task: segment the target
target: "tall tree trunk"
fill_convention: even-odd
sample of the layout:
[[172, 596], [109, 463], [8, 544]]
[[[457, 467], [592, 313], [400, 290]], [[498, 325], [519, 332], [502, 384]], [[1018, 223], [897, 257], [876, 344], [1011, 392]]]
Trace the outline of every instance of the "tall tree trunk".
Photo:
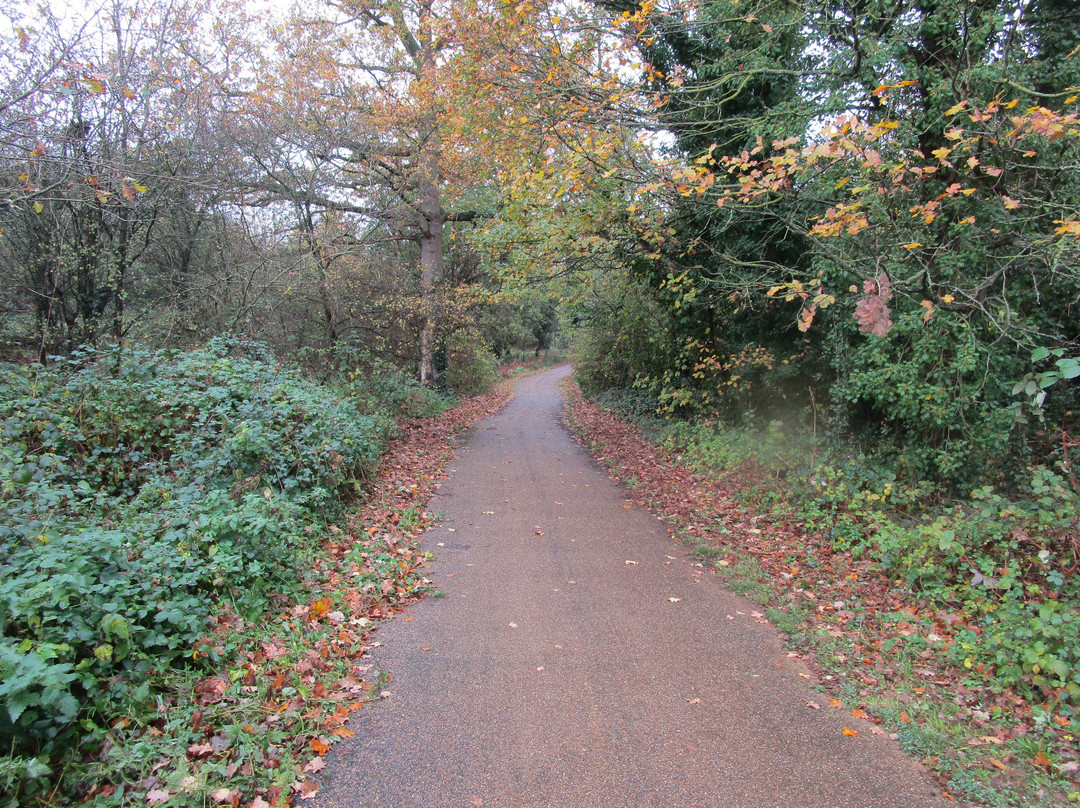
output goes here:
[[[437, 112], [433, 105], [424, 119], [426, 135], [420, 151], [418, 194], [421, 220], [420, 251], [421, 286], [420, 382], [427, 385], [435, 380], [435, 285], [442, 276], [443, 262], [443, 233], [446, 216], [441, 204], [440, 185], [440, 171], [441, 145]], [[435, 102], [435, 87], [436, 47], [432, 40], [430, 0], [421, 3], [416, 59], [421, 91], [427, 93], [430, 105]]]

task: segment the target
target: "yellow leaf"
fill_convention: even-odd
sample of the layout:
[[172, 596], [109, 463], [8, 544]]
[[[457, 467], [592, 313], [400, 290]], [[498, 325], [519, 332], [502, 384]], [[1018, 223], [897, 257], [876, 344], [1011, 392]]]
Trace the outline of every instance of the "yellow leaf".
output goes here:
[[965, 108], [967, 104], [967, 100], [963, 100], [946, 111], [946, 115], [951, 116], [956, 114]]
[[1008, 196], [1003, 196], [1003, 200], [1005, 208], [1009, 210], [1014, 210], [1020, 208], [1020, 203], [1014, 199]]
[[905, 249], [912, 250], [922, 246], [922, 243], [918, 242], [914, 242], [903, 245]]
[[858, 732], [857, 730], [845, 727], [843, 730], [843, 735], [853, 737], [857, 736]]
[[942, 301], [947, 304], [954, 302], [955, 298], [951, 294], [947, 294], [942, 297]]
[[1070, 234], [1080, 238], [1080, 221], [1074, 220], [1056, 220], [1055, 223], [1061, 225], [1055, 232], [1060, 235]]
[[784, 287], [782, 286], [774, 286], [768, 290], [767, 295], [768, 296], [772, 297]]
[[932, 154], [939, 160], [943, 160], [948, 157], [952, 150], [951, 148], [945, 148], [944, 147], [933, 150]]
[[39, 214], [43, 212], [43, 206], [41, 202], [35, 201], [33, 204], [34, 211]]
[[835, 185], [834, 190], [839, 190], [845, 186], [850, 180], [850, 177], [846, 177]]

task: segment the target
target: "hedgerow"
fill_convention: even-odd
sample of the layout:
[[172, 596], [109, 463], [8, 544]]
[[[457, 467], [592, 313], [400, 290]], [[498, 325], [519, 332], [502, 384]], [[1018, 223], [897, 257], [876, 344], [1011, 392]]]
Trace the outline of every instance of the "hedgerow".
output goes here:
[[122, 353], [87, 350], [47, 366], [0, 366], [0, 566], [0, 749], [0, 793], [12, 793], [25, 777], [45, 778], [69, 750], [103, 735], [112, 721], [132, 706], [152, 707], [157, 686], [168, 670], [204, 666], [208, 654], [197, 645], [214, 613], [225, 607], [241, 616], [254, 615], [295, 590], [328, 521], [340, 513], [343, 501], [373, 470], [391, 422], [386, 416], [362, 415], [319, 385], [280, 365], [258, 345], [217, 338], [201, 349], [184, 353], [125, 348]]

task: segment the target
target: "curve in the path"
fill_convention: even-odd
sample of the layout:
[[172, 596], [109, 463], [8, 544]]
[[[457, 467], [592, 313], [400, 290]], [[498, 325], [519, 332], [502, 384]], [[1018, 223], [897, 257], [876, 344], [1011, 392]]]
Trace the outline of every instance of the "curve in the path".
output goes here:
[[430, 508], [449, 517], [425, 537], [425, 547], [439, 556], [432, 577], [444, 596], [428, 599], [381, 629], [373, 662], [393, 674], [388, 698], [357, 713], [349, 727], [357, 734], [332, 749], [315, 804], [321, 808], [645, 808], [934, 808], [949, 805], [919, 766], [864, 722], [825, 706], [825, 698], [811, 690], [800, 661], [785, 654], [776, 631], [762, 619], [758, 605], [724, 590], [714, 576], [692, 562], [655, 517], [637, 507], [569, 435], [561, 422], [563, 402], [555, 383], [570, 371], [565, 366], [522, 380], [511, 402], [470, 436]]

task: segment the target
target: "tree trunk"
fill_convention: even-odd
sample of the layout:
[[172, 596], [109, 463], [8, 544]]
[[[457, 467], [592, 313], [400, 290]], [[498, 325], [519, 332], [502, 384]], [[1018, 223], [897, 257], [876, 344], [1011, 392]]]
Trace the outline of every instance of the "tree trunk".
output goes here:
[[[419, 238], [421, 281], [420, 382], [425, 385], [433, 382], [435, 377], [435, 285], [442, 276], [443, 260], [443, 231], [446, 217], [441, 205], [440, 174], [441, 143], [437, 110], [431, 105], [424, 119], [424, 130], [427, 134], [420, 150], [418, 185], [418, 198], [421, 221], [421, 234]], [[435, 105], [435, 83], [436, 49], [432, 40], [430, 0], [420, 3], [419, 28], [416, 54], [417, 74], [422, 90], [428, 93], [428, 104]]]

